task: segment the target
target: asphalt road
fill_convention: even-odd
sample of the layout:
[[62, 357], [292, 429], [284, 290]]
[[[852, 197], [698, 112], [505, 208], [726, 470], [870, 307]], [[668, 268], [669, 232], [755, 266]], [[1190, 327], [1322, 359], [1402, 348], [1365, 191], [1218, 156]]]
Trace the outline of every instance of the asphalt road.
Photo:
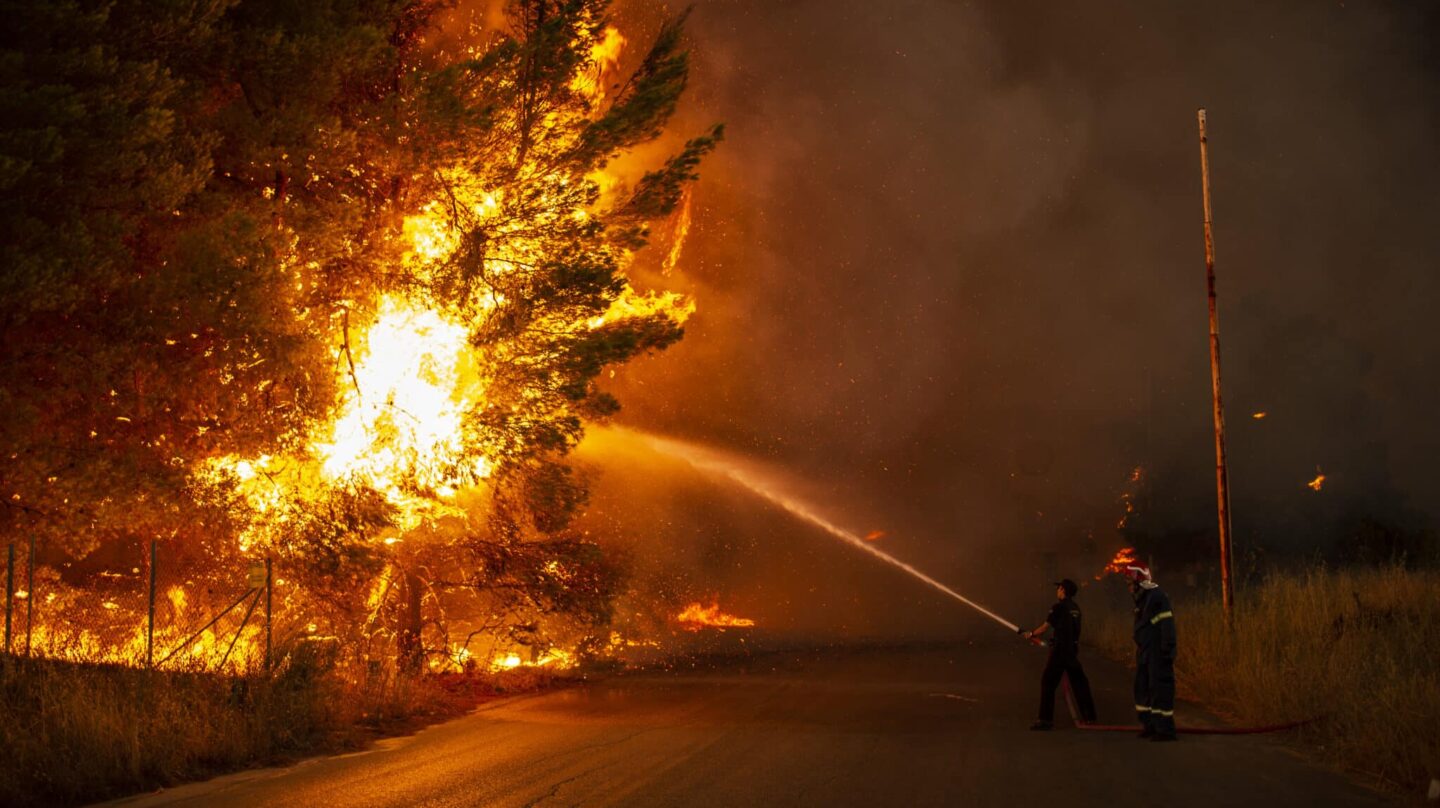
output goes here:
[[[1125, 733], [1077, 732], [1063, 718], [1053, 733], [1030, 732], [1042, 655], [1018, 643], [1009, 645], [837, 650], [774, 654], [685, 672], [624, 675], [571, 689], [492, 703], [471, 715], [359, 753], [307, 761], [291, 767], [247, 772], [120, 801], [124, 806], [563, 806], [876, 806], [909, 805], [1196, 806], [1357, 805], [1390, 804], [1386, 799], [1304, 761], [1266, 737], [1188, 736], [1176, 744], [1154, 744]], [[1103, 721], [1130, 721], [1127, 672], [1118, 666], [1087, 660]], [[1177, 714], [1182, 725], [1206, 722], [1183, 704]]]

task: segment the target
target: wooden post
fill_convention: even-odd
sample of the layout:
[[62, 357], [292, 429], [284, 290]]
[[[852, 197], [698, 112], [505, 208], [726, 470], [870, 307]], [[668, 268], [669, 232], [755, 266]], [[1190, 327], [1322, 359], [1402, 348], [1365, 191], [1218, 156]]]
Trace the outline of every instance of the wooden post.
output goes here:
[[27, 658], [31, 655], [33, 628], [33, 606], [36, 595], [34, 576], [35, 563], [36, 541], [33, 532], [29, 538], [29, 546], [27, 560], [27, 575], [26, 584], [27, 588], [26, 603], [26, 622], [27, 632], [25, 644], [25, 654]]
[[265, 624], [264, 647], [264, 667], [267, 673], [271, 670], [271, 627], [273, 574], [271, 558], [267, 556], [265, 563]]
[[13, 599], [13, 586], [15, 558], [15, 548], [12, 541], [8, 546], [6, 573], [5, 604], [4, 653], [8, 656], [11, 652]]
[[153, 643], [155, 608], [156, 569], [157, 555], [157, 543], [153, 538], [150, 543], [150, 553], [148, 599], [148, 610], [146, 648], [146, 664], [147, 668], [153, 667]]
[[1205, 257], [1209, 321], [1209, 336], [1216, 457], [1216, 475], [1223, 610], [1227, 629], [1233, 626], [1233, 605], [1231, 520], [1225, 440], [1225, 427], [1222, 395], [1220, 354], [1214, 261], [1213, 226], [1205, 108], [1197, 111], [1201, 160]]

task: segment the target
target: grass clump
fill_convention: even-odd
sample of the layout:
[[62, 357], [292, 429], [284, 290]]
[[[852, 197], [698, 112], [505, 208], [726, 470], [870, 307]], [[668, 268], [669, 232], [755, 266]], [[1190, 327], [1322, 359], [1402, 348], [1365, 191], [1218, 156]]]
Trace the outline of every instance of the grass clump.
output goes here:
[[[1392, 790], [1421, 794], [1432, 777], [1440, 777], [1440, 571], [1391, 568], [1317, 569], [1296, 573], [1278, 573], [1237, 592], [1234, 629], [1227, 632], [1218, 595], [1192, 602], [1172, 591], [1179, 638], [1176, 684], [1181, 694], [1238, 723], [1260, 725], [1323, 716], [1321, 720], [1298, 730], [1295, 739], [1325, 762], [1358, 773]], [[1129, 615], [1114, 613], [1099, 620], [1093, 635], [1099, 648], [1119, 658], [1133, 658]]]
[[233, 677], [199, 672], [146, 671], [125, 666], [0, 658], [0, 749], [0, 806], [72, 805], [145, 791], [247, 767], [279, 763], [307, 755], [358, 747], [377, 735], [409, 731], [433, 720], [461, 714], [483, 699], [499, 693], [547, 684], [513, 677], [491, 682], [485, 675], [397, 676], [391, 670], [377, 670], [358, 678], [346, 676], [324, 647], [301, 646], [270, 676]]

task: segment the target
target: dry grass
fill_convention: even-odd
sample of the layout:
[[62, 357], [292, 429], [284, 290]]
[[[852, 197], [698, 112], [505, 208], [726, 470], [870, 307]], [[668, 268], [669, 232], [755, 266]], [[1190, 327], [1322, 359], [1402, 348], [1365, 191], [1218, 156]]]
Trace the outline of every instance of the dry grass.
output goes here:
[[292, 654], [275, 676], [239, 678], [200, 673], [152, 672], [125, 667], [35, 660], [0, 660], [0, 749], [0, 806], [69, 805], [124, 795], [252, 766], [278, 763], [306, 755], [357, 747], [377, 735], [408, 731], [431, 721], [463, 713], [488, 696], [548, 685], [551, 675], [397, 677], [380, 673], [363, 682], [348, 682], [322, 653]]
[[[1313, 570], [1307, 573], [1275, 575], [1238, 593], [1235, 631], [1226, 632], [1218, 597], [1189, 603], [1172, 591], [1180, 639], [1177, 679], [1181, 694], [1241, 724], [1265, 724], [1318, 716], [1326, 718], [1297, 732], [1295, 740], [1326, 762], [1361, 774], [1382, 785], [1407, 793], [1422, 793], [1432, 777], [1440, 777], [1440, 570], [1377, 569]], [[1113, 614], [1095, 625], [1095, 643], [1113, 656], [1132, 657], [1129, 615]]]

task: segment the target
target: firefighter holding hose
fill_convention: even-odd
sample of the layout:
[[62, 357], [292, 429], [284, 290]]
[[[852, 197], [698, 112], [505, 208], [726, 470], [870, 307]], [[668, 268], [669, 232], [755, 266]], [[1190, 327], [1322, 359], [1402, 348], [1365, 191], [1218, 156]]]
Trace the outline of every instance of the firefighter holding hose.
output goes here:
[[1043, 624], [1031, 631], [1019, 630], [1020, 634], [1028, 639], [1036, 639], [1048, 629], [1053, 629], [1048, 660], [1042, 676], [1041, 700], [1038, 720], [1031, 725], [1031, 730], [1049, 730], [1053, 728], [1055, 690], [1064, 676], [1068, 678], [1084, 722], [1092, 723], [1097, 719], [1089, 683], [1078, 657], [1081, 622], [1081, 611], [1073, 598], [1079, 589], [1073, 580], [1064, 579], [1055, 583], [1057, 600]]
[[1149, 567], [1135, 565], [1126, 567], [1135, 601], [1134, 639], [1137, 647], [1136, 674], [1134, 689], [1137, 716], [1142, 726], [1140, 737], [1156, 741], [1177, 741], [1174, 717], [1175, 683], [1173, 667], [1177, 652], [1177, 637], [1172, 607], [1168, 596], [1153, 580]]

